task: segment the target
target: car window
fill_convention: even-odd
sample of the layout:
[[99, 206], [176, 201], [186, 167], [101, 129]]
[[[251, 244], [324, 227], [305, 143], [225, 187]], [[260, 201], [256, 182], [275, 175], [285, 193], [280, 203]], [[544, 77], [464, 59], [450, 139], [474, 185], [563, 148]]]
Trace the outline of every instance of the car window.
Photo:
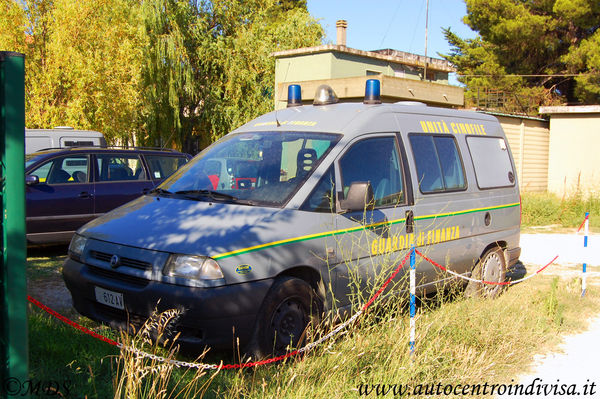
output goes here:
[[403, 178], [398, 149], [395, 137], [380, 137], [363, 140], [355, 144], [344, 154], [339, 163], [343, 184], [344, 198], [353, 182], [370, 182], [374, 192], [375, 206], [390, 206], [404, 203], [405, 199], [403, 187]]
[[113, 154], [97, 154], [96, 157], [97, 161], [98, 181], [116, 181], [139, 180], [147, 180], [146, 175], [139, 156], [135, 155]]
[[[467, 142], [473, 163], [475, 171], [478, 186], [482, 189], [514, 186], [516, 181], [507, 144], [503, 138], [491, 137], [472, 137], [467, 137]], [[494, 168], [489, 166], [494, 164]]]
[[301, 208], [301, 210], [316, 212], [328, 212], [332, 213], [335, 212], [335, 181], [333, 167], [330, 167], [328, 171], [323, 176], [317, 186]]
[[454, 138], [449, 136], [437, 136], [429, 135], [415, 134], [409, 136], [415, 160], [420, 190], [424, 193], [428, 193], [449, 191], [465, 189], [466, 185], [463, 169], [463, 164], [458, 151], [456, 143]]
[[88, 157], [84, 155], [80, 156], [67, 156], [54, 158], [51, 160], [41, 165], [29, 173], [38, 177], [40, 183], [53, 184], [78, 183], [84, 183], [88, 182]]
[[146, 160], [150, 170], [151, 177], [154, 179], [164, 179], [174, 173], [176, 170], [187, 162], [187, 159], [184, 157], [166, 156], [160, 155], [145, 155]]

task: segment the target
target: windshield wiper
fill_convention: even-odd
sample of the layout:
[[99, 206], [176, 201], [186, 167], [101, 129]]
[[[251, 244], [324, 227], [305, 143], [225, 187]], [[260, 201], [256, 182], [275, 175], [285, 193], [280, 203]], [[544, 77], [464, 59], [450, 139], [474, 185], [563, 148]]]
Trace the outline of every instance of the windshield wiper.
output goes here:
[[158, 188], [155, 188], [150, 191], [149, 190], [149, 194], [153, 194], [153, 193], [165, 195], [169, 196], [173, 194], [173, 193], [167, 190], [160, 188], [156, 187]]
[[203, 189], [204, 190], [183, 190], [175, 192], [175, 194], [182, 195], [192, 199], [197, 199], [197, 197], [207, 197], [216, 200], [222, 200], [235, 202], [250, 205], [254, 205], [253, 201], [243, 200], [231, 195], [215, 191]]

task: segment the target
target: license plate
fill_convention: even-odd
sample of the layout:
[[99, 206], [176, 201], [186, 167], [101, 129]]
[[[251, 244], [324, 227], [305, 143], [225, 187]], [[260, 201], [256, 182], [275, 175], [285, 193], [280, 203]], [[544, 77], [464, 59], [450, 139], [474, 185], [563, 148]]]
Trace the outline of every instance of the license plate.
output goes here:
[[95, 295], [98, 302], [111, 307], [119, 309], [124, 310], [124, 305], [123, 294], [104, 289], [100, 287], [95, 287]]

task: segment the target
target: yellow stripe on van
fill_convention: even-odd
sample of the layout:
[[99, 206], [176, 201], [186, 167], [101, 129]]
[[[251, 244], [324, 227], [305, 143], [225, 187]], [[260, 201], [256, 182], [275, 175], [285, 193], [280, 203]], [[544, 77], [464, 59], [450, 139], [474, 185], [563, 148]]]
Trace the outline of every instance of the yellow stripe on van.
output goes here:
[[[389, 226], [405, 222], [406, 218], [396, 219], [397, 220], [379, 222], [363, 226], [318, 233], [280, 240], [232, 251], [216, 255], [211, 258], [218, 260], [253, 252], [269, 248], [305, 241], [355, 232], [365, 230], [369, 230], [386, 225]], [[520, 202], [503, 205], [465, 210], [431, 215], [417, 216], [414, 217], [415, 220], [423, 220], [447, 217], [479, 212], [502, 209], [520, 206]]]
[[497, 206], [488, 207], [480, 208], [476, 208], [467, 210], [445, 213], [438, 214], [419, 216], [415, 216], [414, 219], [417, 220], [422, 220], [439, 218], [444, 217], [455, 216], [472, 213], [494, 210], [503, 209], [518, 206], [521, 204], [517, 202], [518, 203], [514, 203]]
[[292, 243], [304, 241], [321, 238], [329, 236], [335, 236], [363, 230], [370, 230], [385, 225], [389, 226], [400, 223], [405, 222], [405, 218], [389, 221], [380, 222], [368, 225], [319, 233], [291, 238], [258, 245], [233, 251], [228, 252], [214, 256], [213, 259], [222, 259], [247, 253], [256, 251], [267, 248], [275, 247]]

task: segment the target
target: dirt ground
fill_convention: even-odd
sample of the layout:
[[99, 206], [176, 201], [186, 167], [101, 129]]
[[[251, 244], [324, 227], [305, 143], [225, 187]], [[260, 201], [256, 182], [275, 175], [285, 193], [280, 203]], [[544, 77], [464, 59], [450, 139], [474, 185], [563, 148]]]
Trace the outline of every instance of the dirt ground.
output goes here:
[[[600, 315], [589, 321], [588, 330], [581, 333], [565, 336], [562, 343], [557, 351], [535, 356], [533, 370], [529, 373], [515, 378], [515, 383], [523, 384], [526, 388], [532, 385], [535, 395], [500, 395], [499, 398], [529, 398], [536, 397], [561, 398], [578, 396], [585, 398], [600, 398], [600, 319]], [[522, 254], [521, 259], [530, 271], [546, 264], [556, 255], [558, 255], [557, 264], [549, 266], [543, 273], [568, 278], [581, 276], [583, 262], [587, 262], [587, 286], [600, 286], [600, 233], [588, 236], [588, 250], [583, 249], [583, 236], [574, 234], [522, 234], [521, 239]], [[546, 383], [547, 395], [543, 390]]]
[[61, 275], [55, 275], [33, 281], [28, 281], [27, 288], [29, 295], [55, 310], [59, 312], [68, 311], [72, 309], [72, 303], [71, 296], [65, 285]]
[[46, 267], [44, 263], [60, 264], [61, 266], [65, 258], [68, 250], [67, 246], [55, 246], [51, 247], [28, 248], [28, 270], [27, 293], [31, 296], [46, 305], [59, 312], [67, 312], [72, 310], [72, 303], [71, 296], [64, 283], [60, 269], [55, 271], [55, 267]]

